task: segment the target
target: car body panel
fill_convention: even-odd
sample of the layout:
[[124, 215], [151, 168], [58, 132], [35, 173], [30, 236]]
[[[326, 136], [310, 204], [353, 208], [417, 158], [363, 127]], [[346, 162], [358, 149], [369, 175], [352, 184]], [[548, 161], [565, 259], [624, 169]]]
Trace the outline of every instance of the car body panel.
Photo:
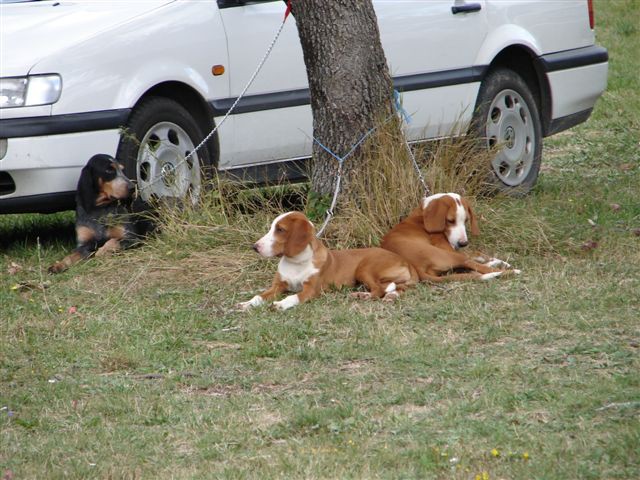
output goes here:
[[[220, 166], [226, 168], [254, 163], [258, 157], [272, 161], [311, 154], [308, 138], [311, 133], [311, 115], [309, 107], [290, 106], [283, 108], [235, 115], [230, 119], [233, 124], [230, 153], [222, 143]], [[254, 73], [266, 50], [283, 20], [284, 2], [253, 3], [240, 8], [229, 8], [220, 10], [229, 52], [229, 66], [230, 96], [236, 98], [242, 91]], [[307, 88], [306, 70], [294, 18], [292, 16], [285, 24], [278, 40], [252, 85], [246, 92], [250, 95], [269, 94]], [[216, 118], [217, 124], [222, 119]]]
[[563, 117], [592, 108], [596, 101], [602, 94], [607, 82], [608, 65], [604, 63], [556, 71], [548, 74], [550, 83], [552, 86], [554, 102], [552, 104], [552, 118], [555, 119]]
[[[11, 139], [11, 148], [0, 163], [2, 171], [10, 171], [16, 185], [16, 193], [8, 198], [35, 195], [46, 193], [51, 186], [55, 187], [56, 191], [63, 192], [74, 191], [77, 183], [78, 158], [89, 158], [97, 151], [116, 151], [119, 139], [119, 130], [102, 130], [104, 131], [87, 132], [48, 136], [30, 137]], [[73, 155], [69, 150], [69, 145], [73, 145]]]
[[[375, 3], [380, 26], [381, 41], [396, 85], [407, 76], [424, 74], [427, 79], [436, 72], [455, 72], [474, 65], [475, 58], [488, 33], [485, 1], [474, 2], [481, 6], [480, 11], [454, 15], [451, 9], [453, 2], [446, 0], [423, 2], [385, 0]], [[459, 84], [403, 91], [403, 107], [413, 118], [406, 128], [407, 137], [412, 141], [441, 137], [448, 134], [457, 133], [470, 121], [480, 82], [461, 79]], [[441, 45], [451, 46], [446, 55], [442, 55]], [[459, 42], [461, 30], [465, 37], [463, 49]]]
[[[39, 2], [5, 5], [1, 6], [0, 27], [3, 33], [3, 49], [12, 54], [3, 56], [2, 75], [6, 77], [23, 75], [29, 72], [31, 66], [37, 65], [41, 61], [64, 52], [73, 47], [129, 22], [137, 17], [174, 0], [134, 0], [125, 2], [99, 1], [62, 2], [54, 8], [51, 2]], [[30, 67], [25, 71], [26, 66]]]
[[542, 47], [536, 39], [531, 33], [521, 26], [512, 24], [502, 24], [491, 31], [483, 43], [474, 61], [478, 65], [489, 65], [494, 58], [503, 50], [514, 45], [523, 47], [527, 49], [537, 56], [542, 55]]
[[[59, 73], [63, 79], [63, 87], [60, 100], [53, 106], [52, 115], [86, 111], [88, 103], [93, 111], [123, 108], [131, 108], [147, 90], [165, 81], [184, 82], [205, 98], [229, 96], [229, 79], [211, 76], [211, 67], [216, 63], [226, 64], [227, 60], [225, 41], [219, 16], [213, 3], [208, 9], [197, 3], [175, 1], [136, 17], [135, 21], [117, 25], [67, 48], [64, 53], [46, 58], [33, 67], [31, 73]], [[192, 38], [186, 33], [191, 31], [196, 32], [201, 49], [195, 51]], [[130, 45], [147, 45], [153, 38], [153, 46], [136, 49]]]
[[514, 1], [494, 0], [487, 0], [487, 20], [491, 31], [503, 25], [509, 25], [520, 28], [528, 32], [540, 49], [536, 53], [543, 54], [578, 48], [594, 44], [595, 39], [594, 33], [589, 27], [587, 1], [573, 0], [518, 0]]

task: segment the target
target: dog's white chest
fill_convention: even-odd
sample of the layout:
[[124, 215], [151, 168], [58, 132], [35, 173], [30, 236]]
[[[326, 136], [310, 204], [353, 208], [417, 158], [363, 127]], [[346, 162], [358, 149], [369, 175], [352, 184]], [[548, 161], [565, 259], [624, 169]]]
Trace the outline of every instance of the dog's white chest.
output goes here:
[[313, 261], [313, 252], [309, 246], [307, 249], [295, 257], [283, 257], [280, 261], [278, 268], [278, 272], [282, 281], [286, 282], [290, 291], [297, 292], [301, 290], [304, 282], [308, 280], [311, 276], [318, 273], [319, 269], [314, 266]]

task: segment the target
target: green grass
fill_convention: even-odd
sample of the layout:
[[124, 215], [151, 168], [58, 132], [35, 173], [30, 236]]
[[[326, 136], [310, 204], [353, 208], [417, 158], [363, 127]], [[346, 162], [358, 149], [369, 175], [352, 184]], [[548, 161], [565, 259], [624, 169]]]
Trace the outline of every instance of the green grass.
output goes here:
[[1, 217], [0, 230], [0, 473], [10, 470], [16, 478], [420, 478], [497, 479], [631, 479], [640, 477], [640, 346], [638, 314], [640, 307], [640, 207], [638, 196], [640, 184], [640, 71], [639, 2], [597, 2], [598, 41], [609, 49], [611, 59], [609, 87], [589, 122], [545, 142], [544, 169], [533, 193], [522, 199], [488, 199], [477, 202], [484, 233], [476, 245], [509, 260], [525, 272], [518, 278], [480, 284], [419, 285], [396, 303], [356, 302], [340, 291], [283, 313], [261, 308], [248, 314], [233, 311], [233, 306], [267, 285], [276, 266], [249, 251], [250, 242], [268, 225], [268, 216], [242, 217], [242, 222], [222, 229], [196, 219], [114, 259], [93, 260], [55, 278], [45, 275], [46, 266], [73, 247], [73, 215]]

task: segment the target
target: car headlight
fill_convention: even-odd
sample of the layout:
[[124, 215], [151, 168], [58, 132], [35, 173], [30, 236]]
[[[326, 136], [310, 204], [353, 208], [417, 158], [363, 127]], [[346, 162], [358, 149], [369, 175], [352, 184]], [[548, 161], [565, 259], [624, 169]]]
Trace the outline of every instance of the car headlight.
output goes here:
[[60, 76], [56, 74], [50, 74], [48, 75], [33, 75], [25, 77], [16, 77], [0, 78], [0, 108], [5, 108], [31, 106], [46, 105], [55, 103], [60, 97], [62, 85], [62, 80]]

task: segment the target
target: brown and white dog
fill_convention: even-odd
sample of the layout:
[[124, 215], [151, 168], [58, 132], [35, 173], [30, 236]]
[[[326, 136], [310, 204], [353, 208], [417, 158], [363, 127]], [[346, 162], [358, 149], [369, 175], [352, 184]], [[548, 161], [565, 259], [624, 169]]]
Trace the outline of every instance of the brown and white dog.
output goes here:
[[381, 247], [398, 254], [409, 261], [417, 271], [420, 279], [438, 282], [446, 280], [488, 280], [504, 274], [519, 274], [519, 270], [511, 269], [509, 264], [501, 260], [480, 255], [472, 259], [457, 250], [469, 244], [465, 224], [468, 220], [472, 235], [479, 235], [479, 230], [476, 218], [468, 202], [457, 193], [442, 193], [423, 198], [422, 204], [411, 212], [408, 217], [391, 229], [382, 239]]
[[339, 250], [330, 250], [316, 238], [313, 224], [301, 212], [289, 212], [279, 216], [274, 220], [268, 233], [254, 244], [253, 249], [264, 257], [280, 257], [277, 273], [269, 289], [245, 302], [239, 303], [238, 307], [244, 310], [260, 305], [287, 291], [298, 292], [272, 304], [277, 308], [285, 310], [318, 296], [331, 287], [353, 286], [363, 283], [370, 292], [356, 292], [351, 295], [363, 299], [376, 297], [391, 301], [398, 297], [400, 291], [418, 282], [417, 273], [409, 263], [398, 255], [380, 248], [370, 248]]

